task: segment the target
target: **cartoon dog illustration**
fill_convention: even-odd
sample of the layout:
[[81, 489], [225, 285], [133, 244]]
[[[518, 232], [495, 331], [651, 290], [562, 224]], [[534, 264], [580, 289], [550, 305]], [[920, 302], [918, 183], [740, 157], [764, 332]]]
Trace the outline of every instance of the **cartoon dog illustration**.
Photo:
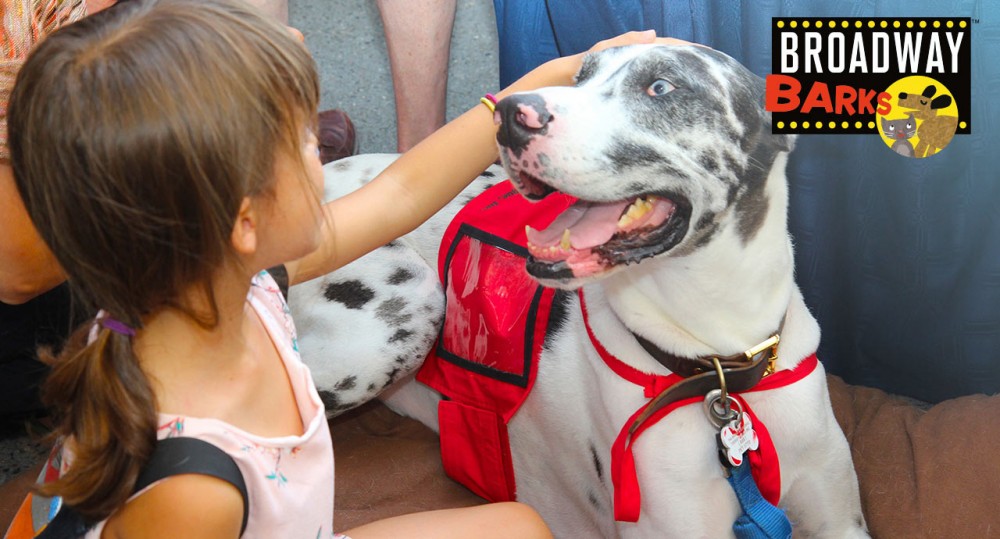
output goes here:
[[932, 155], [947, 146], [954, 135], [957, 127], [958, 118], [954, 116], [939, 115], [938, 111], [951, 105], [952, 97], [948, 95], [941, 95], [933, 97], [937, 92], [936, 85], [928, 85], [920, 95], [901, 92], [898, 96], [898, 106], [913, 110], [916, 118], [922, 122], [918, 127], [917, 136], [919, 140], [915, 150], [915, 157], [919, 158]]

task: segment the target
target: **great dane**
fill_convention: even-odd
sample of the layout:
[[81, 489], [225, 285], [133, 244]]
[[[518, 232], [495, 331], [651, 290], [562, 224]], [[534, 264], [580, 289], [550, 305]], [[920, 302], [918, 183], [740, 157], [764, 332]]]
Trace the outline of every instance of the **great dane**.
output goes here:
[[[548, 226], [527, 230], [527, 273], [548, 287], [579, 292], [558, 294], [531, 392], [508, 425], [517, 499], [537, 508], [558, 537], [730, 537], [743, 510], [726, 476], [733, 469], [720, 463], [720, 438], [745, 426], [767, 433], [777, 457], [777, 496], [798, 537], [867, 537], [849, 446], [832, 413], [822, 364], [807, 364], [817, 349], [821, 333], [793, 279], [793, 252], [786, 222], [788, 195], [785, 166], [794, 138], [772, 134], [769, 115], [763, 109], [764, 82], [728, 56], [704, 47], [651, 45], [611, 49], [586, 57], [574, 87], [548, 88], [507, 97], [496, 106], [502, 169], [493, 167], [436, 217], [388, 250], [410, 246], [434, 267], [442, 231], [461, 206], [490, 185], [508, 176], [523, 196], [537, 200], [557, 191], [579, 199]], [[349, 377], [357, 358], [320, 358], [303, 342], [306, 361], [322, 372], [338, 361], [348, 365], [323, 388], [336, 394], [336, 384], [377, 392], [419, 363], [420, 348], [436, 335], [441, 294], [428, 285], [414, 299], [387, 309], [385, 301], [408, 296], [393, 291], [392, 276], [425, 279], [429, 269], [398, 271], [389, 266], [378, 279], [364, 271], [294, 288], [292, 300], [303, 340], [330, 342], [331, 337], [311, 329], [309, 320], [331, 320], [338, 309], [349, 316], [343, 323], [355, 329], [361, 307], [350, 308], [327, 292], [330, 286], [363, 292], [373, 325], [385, 324], [374, 349], [393, 339], [420, 344], [407, 357], [388, 355], [371, 382]], [[634, 479], [642, 493], [637, 522], [615, 521], [616, 487], [625, 468], [612, 469], [614, 445], [624, 437], [634, 458]], [[439, 395], [412, 380], [392, 387], [385, 398], [392, 407], [436, 429]], [[346, 193], [390, 163], [392, 156], [363, 156], [328, 165], [328, 187]], [[672, 370], [718, 389], [702, 404], [704, 391], [663, 415], [666, 382], [644, 388], [634, 378], [667, 381]], [[758, 385], [794, 372], [793, 383], [722, 398], [718, 388], [728, 376], [732, 394], [743, 391], [733, 374], [765, 361], [772, 364]], [[740, 422], [753, 411], [754, 425]]]

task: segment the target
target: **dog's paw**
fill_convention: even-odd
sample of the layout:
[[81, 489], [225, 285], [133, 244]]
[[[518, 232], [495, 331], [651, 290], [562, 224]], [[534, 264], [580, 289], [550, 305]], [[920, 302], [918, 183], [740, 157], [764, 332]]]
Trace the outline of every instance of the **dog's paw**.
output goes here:
[[303, 361], [310, 367], [317, 388], [330, 417], [370, 400], [403, 376], [415, 370], [423, 361], [437, 336], [443, 316], [444, 298], [435, 270], [406, 244], [397, 240], [324, 277], [292, 287], [289, 294], [289, 305], [296, 322]]

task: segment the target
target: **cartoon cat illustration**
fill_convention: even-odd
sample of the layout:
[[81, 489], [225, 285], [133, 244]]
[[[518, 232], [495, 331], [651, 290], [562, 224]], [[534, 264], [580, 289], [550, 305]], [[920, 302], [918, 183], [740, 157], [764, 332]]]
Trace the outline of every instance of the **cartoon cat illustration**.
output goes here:
[[884, 135], [894, 140], [891, 149], [895, 152], [906, 157], [915, 157], [915, 151], [913, 146], [909, 139], [913, 138], [917, 131], [917, 125], [914, 117], [914, 113], [911, 112], [907, 118], [888, 120], [884, 117], [881, 117], [881, 125]]

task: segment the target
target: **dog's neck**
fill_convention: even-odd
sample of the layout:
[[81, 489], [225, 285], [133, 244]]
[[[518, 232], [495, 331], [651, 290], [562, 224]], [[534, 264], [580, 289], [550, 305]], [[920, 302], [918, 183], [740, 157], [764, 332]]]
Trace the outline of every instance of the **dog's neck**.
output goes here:
[[[764, 225], [744, 244], [733, 227], [726, 227], [708, 244], [682, 257], [650, 260], [587, 287], [585, 293], [602, 303], [606, 300], [609, 309], [625, 328], [644, 337], [664, 351], [682, 357], [691, 357], [740, 353], [759, 343], [778, 330], [779, 325], [785, 319], [779, 356], [786, 355], [796, 361], [814, 351], [818, 344], [818, 327], [806, 308], [794, 281], [792, 248], [786, 225], [787, 193], [784, 171], [787, 154], [781, 153], [773, 164], [766, 189], [770, 204]], [[608, 337], [623, 339], [622, 334]]]

